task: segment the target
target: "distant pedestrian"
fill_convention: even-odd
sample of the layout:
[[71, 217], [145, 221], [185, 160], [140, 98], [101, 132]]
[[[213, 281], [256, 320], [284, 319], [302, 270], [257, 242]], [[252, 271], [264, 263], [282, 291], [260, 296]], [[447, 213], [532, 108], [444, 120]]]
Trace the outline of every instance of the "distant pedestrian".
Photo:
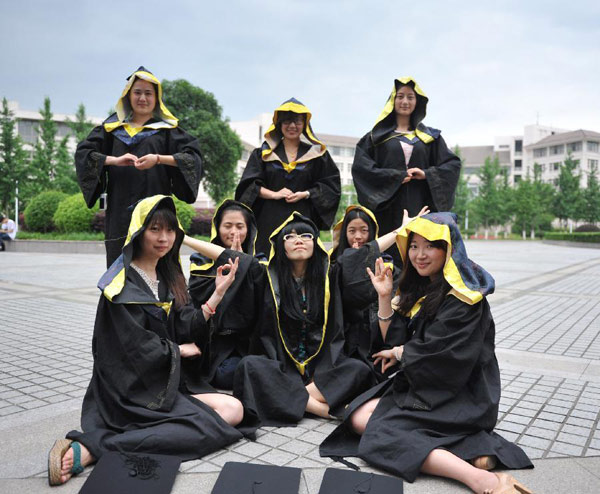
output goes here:
[[1, 220], [0, 229], [0, 251], [4, 251], [6, 249], [4, 241], [11, 241], [15, 239], [17, 231], [17, 227], [15, 222], [4, 215], [0, 213], [0, 222]]

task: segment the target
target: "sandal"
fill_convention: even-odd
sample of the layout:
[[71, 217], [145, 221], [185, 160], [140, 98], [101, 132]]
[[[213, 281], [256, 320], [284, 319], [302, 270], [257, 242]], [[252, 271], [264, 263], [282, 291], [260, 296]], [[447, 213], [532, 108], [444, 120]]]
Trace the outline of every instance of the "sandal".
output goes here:
[[49, 485], [53, 486], [62, 484], [61, 480], [62, 460], [69, 448], [73, 448], [73, 465], [71, 469], [71, 474], [74, 476], [84, 471], [84, 469], [81, 463], [81, 450], [80, 443], [67, 439], [60, 439], [55, 441], [53, 446], [49, 453], [48, 460], [48, 477]]
[[474, 467], [485, 470], [493, 470], [496, 466], [496, 456], [491, 456], [486, 455], [480, 456], [469, 461]]
[[522, 484], [509, 474], [505, 473], [494, 473], [497, 477], [499, 481], [498, 485], [492, 490], [488, 490], [484, 491], [484, 494], [533, 494], [533, 492]]

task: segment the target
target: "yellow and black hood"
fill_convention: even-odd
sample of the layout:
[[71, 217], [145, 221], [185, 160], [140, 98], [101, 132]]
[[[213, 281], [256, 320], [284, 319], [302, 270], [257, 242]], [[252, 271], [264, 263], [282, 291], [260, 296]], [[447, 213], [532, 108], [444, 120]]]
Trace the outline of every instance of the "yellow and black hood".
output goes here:
[[[314, 134], [310, 122], [312, 115], [309, 109], [299, 101], [294, 98], [290, 98], [279, 106], [274, 112], [271, 126], [266, 131], [264, 136], [265, 140], [261, 148], [261, 154], [263, 161], [279, 161], [286, 172], [291, 173], [298, 166], [326, 153], [326, 146]], [[281, 142], [283, 138], [278, 122], [281, 115], [289, 112], [297, 113], [305, 116], [305, 122], [303, 134], [306, 139], [311, 146], [309, 150], [301, 156], [295, 161], [288, 163], [284, 163], [274, 151]]]
[[392, 137], [393, 132], [396, 128], [396, 121], [394, 105], [397, 91], [403, 86], [408, 85], [414, 89], [417, 99], [417, 104], [411, 116], [411, 128], [414, 130], [405, 137], [412, 142], [419, 140], [427, 144], [440, 136], [440, 131], [426, 126], [422, 123], [426, 115], [428, 99], [425, 93], [412, 77], [401, 77], [394, 80], [394, 86], [386, 103], [371, 132], [371, 136], [374, 143], [378, 144]]
[[[330, 265], [329, 256], [318, 235], [319, 231], [313, 221], [295, 211], [270, 235], [271, 250], [267, 264], [267, 275], [274, 303], [279, 335], [285, 350], [299, 371], [303, 375], [306, 367], [320, 352], [325, 341], [328, 318], [330, 295], [329, 273]], [[281, 297], [279, 280], [275, 266], [275, 247], [277, 238], [288, 223], [302, 222], [308, 224], [316, 233], [313, 256], [317, 256], [317, 260], [323, 263], [324, 271], [323, 288], [324, 292], [322, 325], [319, 329], [319, 334], [312, 335], [307, 357], [301, 361], [295, 343], [298, 337], [296, 328], [291, 328], [281, 324], [280, 303]]]
[[449, 293], [469, 305], [477, 304], [485, 296], [493, 293], [495, 288], [494, 278], [484, 269], [469, 259], [456, 221], [457, 217], [454, 213], [444, 212], [437, 212], [418, 217], [409, 223], [399, 231], [396, 240], [399, 249], [404, 263], [410, 262], [407, 257], [408, 247], [408, 238], [411, 232], [418, 234], [430, 241], [443, 240], [448, 244], [445, 263], [443, 269], [443, 276], [453, 289]]
[[374, 234], [373, 239], [378, 238], [379, 229], [378, 224], [374, 215], [368, 208], [354, 203], [346, 208], [344, 216], [332, 229], [332, 247], [329, 252], [331, 262], [335, 262], [336, 259], [339, 253], [338, 251], [341, 246], [341, 252], [349, 247], [346, 242], [344, 233], [347, 228], [348, 218], [349, 213], [354, 210], [360, 210], [371, 220], [369, 223], [369, 228], [374, 230]]
[[[128, 304], [128, 303], [139, 304], [148, 303], [163, 307], [168, 312], [171, 302], [164, 303], [158, 302], [151, 296], [134, 285], [128, 285], [126, 281], [133, 255], [133, 240], [143, 233], [148, 225], [148, 220], [157, 209], [166, 207], [170, 209], [176, 214], [176, 209], [172, 197], [163, 195], [156, 195], [144, 199], [138, 202], [133, 210], [126, 240], [121, 254], [109, 268], [98, 282], [98, 287], [106, 298], [113, 303]], [[178, 221], [177, 236], [171, 252], [180, 265], [179, 251], [184, 238], [184, 231]]]
[[[162, 87], [160, 82], [156, 76], [142, 66], [127, 78], [127, 83], [115, 107], [116, 112], [112, 115], [103, 123], [104, 129], [108, 132], [112, 132], [121, 127], [132, 138], [144, 129], [159, 131], [157, 130], [168, 128], [172, 129], [178, 127], [178, 120], [168, 109], [164, 104], [162, 98]], [[141, 79], [149, 82], [153, 84], [157, 87], [157, 100], [154, 112], [154, 118], [145, 124], [142, 129], [133, 127], [128, 124], [132, 114], [132, 110], [128, 95], [131, 88], [136, 79]]]
[[[218, 234], [218, 225], [220, 224], [224, 211], [233, 205], [240, 207], [247, 212], [250, 219], [246, 238], [242, 246], [243, 252], [252, 256], [255, 256], [255, 244], [257, 236], [257, 228], [255, 216], [251, 208], [241, 202], [230, 199], [226, 199], [216, 209], [211, 222], [210, 242], [216, 245], [223, 246]], [[190, 275], [195, 276], [208, 274], [210, 272], [214, 277], [213, 269], [215, 261], [208, 258], [198, 253], [195, 253], [190, 256]]]

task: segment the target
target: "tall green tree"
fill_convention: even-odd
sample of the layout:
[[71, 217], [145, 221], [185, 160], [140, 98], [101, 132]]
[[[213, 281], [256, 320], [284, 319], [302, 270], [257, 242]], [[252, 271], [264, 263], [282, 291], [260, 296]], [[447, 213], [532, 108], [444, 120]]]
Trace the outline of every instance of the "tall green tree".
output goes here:
[[554, 217], [551, 211], [553, 203], [555, 199], [555, 191], [552, 185], [548, 183], [544, 183], [542, 179], [542, 167], [538, 164], [534, 162], [534, 174], [531, 193], [533, 200], [530, 216], [530, 235], [533, 240], [535, 237], [535, 232], [541, 229], [542, 226], [549, 228]]
[[583, 218], [586, 222], [594, 224], [600, 221], [600, 185], [598, 179], [598, 169], [597, 165], [592, 165], [588, 175], [587, 188], [584, 190], [583, 195], [585, 205], [584, 209], [585, 213]]
[[497, 224], [503, 226], [504, 226], [504, 235], [506, 239], [508, 228], [512, 215], [511, 207], [512, 201], [513, 190], [510, 186], [509, 181], [509, 172], [507, 168], [500, 167], [500, 182], [498, 186], [498, 199]]
[[3, 97], [2, 104], [2, 109], [0, 113], [0, 206], [1, 210], [12, 216], [14, 213], [15, 198], [17, 183], [21, 184], [21, 188], [25, 182], [24, 178], [27, 176], [29, 163], [28, 156], [23, 147], [23, 143], [20, 137], [15, 133], [15, 123], [14, 116], [9, 109], [7, 100]]
[[213, 201], [218, 204], [224, 199], [232, 195], [237, 183], [235, 169], [242, 152], [242, 144], [240, 139], [228, 125], [228, 120], [222, 116], [222, 109], [213, 94], [193, 85], [186, 80], [181, 79], [173, 81], [163, 80], [162, 84], [164, 91], [164, 101], [166, 105], [179, 120], [180, 125], [188, 132], [198, 138], [203, 157], [204, 177], [204, 184], [208, 193]]
[[499, 186], [501, 169], [498, 158], [487, 157], [483, 166], [478, 173], [479, 185], [477, 197], [472, 202], [474, 211], [478, 222], [484, 227], [485, 233], [487, 239], [491, 227], [498, 225], [502, 219], [501, 207], [502, 198], [499, 190]]
[[572, 158], [570, 152], [561, 166], [559, 175], [557, 192], [553, 204], [553, 212], [565, 225], [568, 219], [576, 220], [583, 215], [582, 207], [583, 203], [580, 185], [580, 176], [576, 171], [577, 164]]
[[77, 143], [78, 143], [86, 139], [89, 134], [94, 127], [94, 124], [89, 120], [87, 116], [85, 107], [83, 103], [80, 103], [75, 114], [75, 119], [71, 121], [72, 120], [67, 119], [67, 124], [70, 128], [75, 138]]
[[342, 186], [342, 193], [336, 214], [334, 225], [344, 216], [346, 208], [353, 204], [358, 204], [357, 195], [354, 185], [351, 184]]
[[[456, 190], [454, 204], [452, 211], [457, 215], [459, 224], [462, 222], [464, 226], [467, 215], [467, 211], [470, 205], [470, 202], [472, 198], [472, 193], [468, 186], [467, 182], [464, 176], [464, 168], [461, 166], [460, 174]], [[461, 161], [461, 165], [465, 164], [458, 144], [454, 149], [454, 153], [458, 156]]]
[[530, 175], [528, 174], [515, 185], [510, 206], [511, 211], [513, 215], [513, 228], [521, 232], [523, 239], [526, 239], [528, 229], [531, 229], [531, 214], [535, 207], [535, 200], [533, 192], [533, 187]]

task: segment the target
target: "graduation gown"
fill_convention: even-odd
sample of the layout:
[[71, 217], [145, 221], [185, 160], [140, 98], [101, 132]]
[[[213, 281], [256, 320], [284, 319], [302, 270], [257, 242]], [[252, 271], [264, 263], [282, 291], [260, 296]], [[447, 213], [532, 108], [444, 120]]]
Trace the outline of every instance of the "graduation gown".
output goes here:
[[[410, 216], [416, 215], [424, 205], [428, 205], [431, 211], [449, 211], [453, 207], [455, 191], [459, 178], [461, 163], [458, 157], [447, 147], [440, 130], [425, 126], [421, 121], [425, 117], [428, 98], [412, 78], [396, 79], [393, 90], [379, 118], [372, 130], [363, 137], [357, 145], [352, 170], [353, 179], [357, 192], [359, 202], [374, 212], [383, 235], [402, 225], [403, 210], [407, 209]], [[417, 105], [411, 117], [411, 126], [415, 130], [407, 135], [395, 133], [396, 124], [394, 108], [394, 101], [397, 89], [404, 84], [412, 84], [417, 97]], [[407, 169], [413, 167], [421, 168], [425, 173], [425, 180], [412, 180], [406, 184], [402, 184], [402, 180], [407, 177]], [[413, 145], [412, 156], [407, 164], [401, 141]]]
[[250, 340], [257, 321], [260, 306], [263, 302], [264, 288], [264, 268], [259, 264], [259, 260], [253, 257], [257, 231], [254, 216], [251, 210], [243, 204], [232, 200], [225, 200], [217, 209], [212, 221], [211, 234], [211, 243], [220, 244], [215, 218], [221, 218], [220, 211], [233, 204], [248, 209], [251, 220], [245, 241], [242, 247], [249, 256], [237, 256], [231, 251], [222, 254], [216, 262], [197, 253], [191, 256], [189, 292], [195, 307], [199, 309], [214, 291], [217, 266], [227, 263], [228, 255], [240, 258], [235, 281], [225, 294], [216, 310], [216, 314], [209, 320], [209, 337], [201, 358], [192, 371], [198, 373], [207, 381], [211, 382], [215, 376], [218, 367], [224, 360], [233, 355], [244, 356], [249, 353]]
[[[494, 351], [495, 327], [485, 295], [494, 291], [494, 281], [487, 272], [467, 258], [454, 215], [450, 213], [434, 213], [413, 221], [400, 232], [398, 243], [405, 262], [409, 235], [412, 230], [430, 240], [444, 239], [448, 244], [447, 258], [442, 272], [451, 289], [432, 318], [426, 318], [421, 309], [422, 300], [418, 301], [408, 315], [395, 314], [388, 332], [398, 344], [404, 344], [399, 371], [394, 376], [356, 398], [346, 410], [344, 422], [320, 445], [321, 456], [359, 456], [370, 464], [413, 482], [429, 453], [436, 448], [446, 449], [466, 461], [484, 455], [493, 455], [507, 468], [530, 468], [532, 464], [522, 449], [493, 432], [497, 419], [501, 387], [499, 368]], [[364, 434], [360, 437], [352, 431], [349, 418], [358, 407], [375, 397], [381, 398], [368, 422]]]
[[[117, 106], [117, 112], [112, 115], [100, 126], [94, 128], [86, 139], [79, 143], [75, 156], [75, 163], [78, 181], [88, 207], [93, 207], [102, 193], [107, 192], [105, 224], [105, 240], [108, 267], [121, 254], [131, 214], [130, 206], [141, 199], [158, 194], [173, 195], [188, 203], [193, 203], [196, 199], [202, 174], [202, 161], [198, 141], [177, 126], [177, 119], [170, 114], [161, 100], [162, 90], [160, 83], [153, 75], [140, 68], [130, 77]], [[143, 128], [134, 129], [127, 124], [131, 109], [127, 99], [127, 94], [136, 77], [147, 80], [159, 87], [159, 96], [154, 117], [144, 124]], [[106, 156], [118, 157], [128, 153], [141, 157], [148, 154], [173, 155], [177, 166], [158, 165], [146, 170], [138, 170], [132, 166], [105, 166]]]
[[[98, 285], [102, 292], [97, 312], [92, 343], [94, 362], [92, 377], [83, 402], [81, 423], [82, 431], [71, 431], [66, 437], [83, 443], [97, 460], [105, 451], [160, 453], [177, 456], [183, 460], [199, 458], [243, 438], [242, 432], [226, 423], [214, 410], [188, 394], [187, 384], [181, 380], [182, 359], [177, 344], [195, 342], [199, 347], [204, 345], [208, 335], [208, 327], [201, 312], [189, 305], [175, 309], [165, 281], [159, 277], [159, 301], [154, 295], [143, 279], [131, 266], [134, 238], [144, 232], [146, 220], [161, 203], [175, 209], [172, 198], [164, 196], [154, 196], [140, 202], [133, 213], [128, 236], [123, 253], [103, 276]], [[177, 258], [184, 232], [179, 229], [174, 247]], [[206, 383], [202, 392], [215, 392]]]
[[[309, 396], [305, 388], [312, 380], [328, 402], [332, 414], [340, 414], [344, 407], [354, 396], [376, 383], [372, 370], [365, 362], [347, 356], [344, 350], [343, 303], [340, 288], [340, 271], [335, 267], [329, 267], [329, 258], [319, 239], [315, 245], [315, 254], [325, 266], [328, 274], [323, 281], [324, 301], [322, 323], [306, 326], [287, 317], [280, 309], [278, 273], [274, 270], [273, 251], [266, 269], [265, 291], [257, 328], [254, 333], [251, 348], [252, 355], [243, 358], [237, 368], [234, 383], [234, 394], [251, 412], [259, 417], [262, 425], [283, 426], [295, 425], [303, 417]], [[291, 221], [311, 221], [295, 212], [287, 221], [274, 231], [271, 237], [272, 242], [284, 226]]]
[[[275, 112], [272, 125], [265, 134], [265, 140], [261, 147], [256, 149], [251, 153], [235, 193], [235, 199], [249, 206], [253, 210], [257, 220], [258, 232], [256, 251], [266, 255], [269, 251], [269, 236], [292, 212], [296, 211], [312, 220], [319, 230], [326, 230], [330, 228], [334, 220], [341, 194], [341, 186], [339, 170], [323, 144], [314, 135], [310, 126], [310, 113], [307, 108], [292, 98], [279, 107]], [[285, 111], [292, 111], [305, 115], [306, 121], [304, 135], [309, 142], [301, 142], [296, 160], [291, 162], [285, 154], [281, 135], [276, 126], [279, 113]], [[309, 191], [310, 197], [294, 203], [288, 203], [284, 200], [266, 200], [259, 197], [260, 187], [275, 191], [288, 187], [292, 192], [301, 191]]]

